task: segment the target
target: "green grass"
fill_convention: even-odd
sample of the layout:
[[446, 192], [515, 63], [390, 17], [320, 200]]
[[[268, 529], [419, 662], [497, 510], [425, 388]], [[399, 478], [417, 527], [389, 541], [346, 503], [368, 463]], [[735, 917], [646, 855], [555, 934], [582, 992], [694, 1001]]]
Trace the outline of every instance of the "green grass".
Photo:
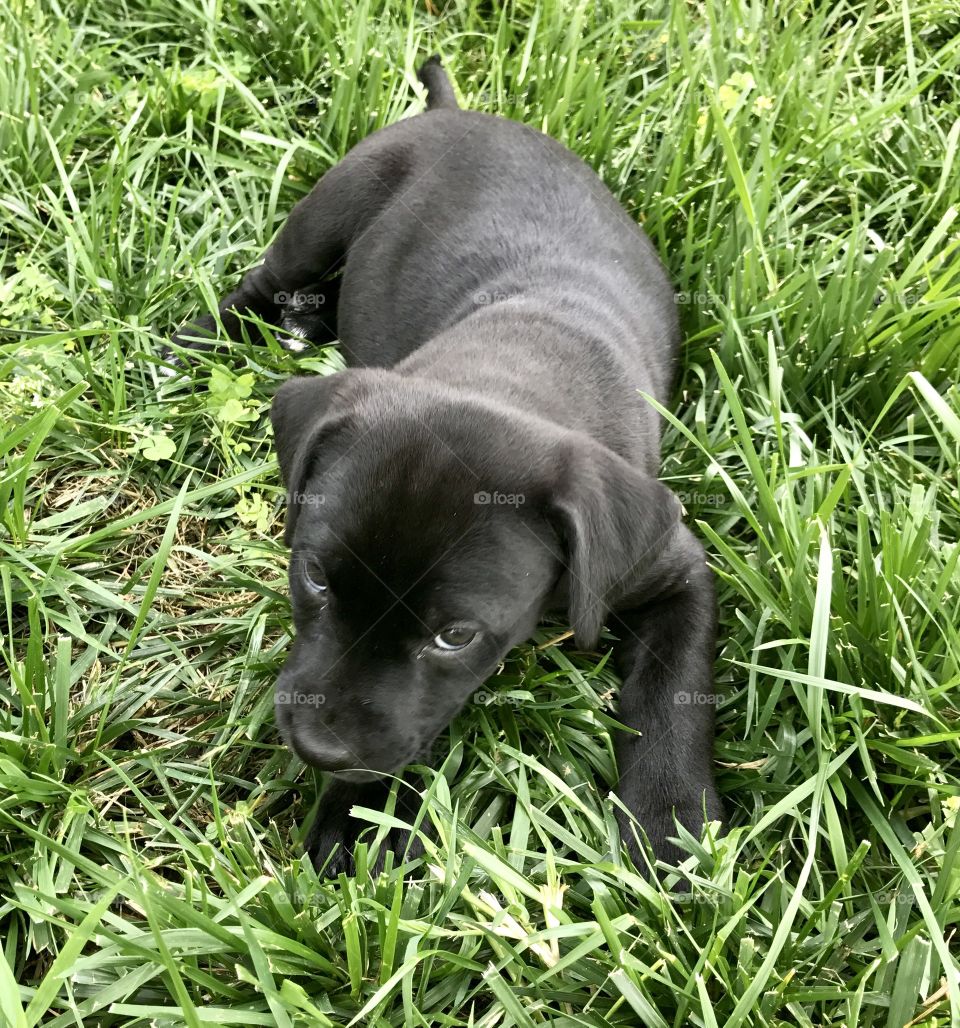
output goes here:
[[[25, 1025], [720, 1025], [888, 1026], [960, 1024], [960, 702], [960, 234], [960, 10], [948, 1], [708, 3], [443, 2], [16, 0], [0, 5], [0, 331], [2, 674], [0, 685], [0, 1024]], [[360, 137], [423, 106], [413, 69], [433, 50], [442, 53], [465, 103], [540, 126], [586, 158], [655, 240], [681, 293], [688, 346], [664, 447], [663, 477], [680, 495], [717, 571], [721, 615], [717, 768], [731, 831], [717, 842], [689, 840], [685, 897], [652, 886], [612, 856], [610, 696], [617, 684], [601, 653], [577, 653], [556, 625], [516, 653], [442, 740], [435, 768], [422, 769], [423, 821], [437, 829], [428, 860], [371, 880], [361, 844], [357, 877], [321, 883], [297, 848], [317, 783], [280, 744], [272, 724], [271, 688], [290, 638], [281, 536], [282, 496], [265, 413], [275, 385], [298, 369], [338, 367], [335, 349], [298, 362], [275, 346], [239, 346], [220, 370], [203, 363], [168, 385], [158, 373], [163, 340], [190, 311], [208, 308], [261, 253], [293, 203]], [[371, 850], [392, 821], [369, 810]]]

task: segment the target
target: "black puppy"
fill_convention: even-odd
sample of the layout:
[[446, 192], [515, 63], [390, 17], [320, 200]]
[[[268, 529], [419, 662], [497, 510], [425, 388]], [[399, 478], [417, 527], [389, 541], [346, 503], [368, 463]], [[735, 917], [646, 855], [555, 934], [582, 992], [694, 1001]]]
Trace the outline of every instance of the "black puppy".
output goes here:
[[[676, 860], [674, 816], [695, 833], [721, 810], [712, 777], [712, 671], [716, 628], [713, 583], [700, 545], [681, 521], [679, 502], [659, 481], [659, 419], [642, 394], [668, 399], [680, 339], [673, 291], [650, 242], [587, 166], [558, 143], [518, 123], [461, 109], [436, 58], [419, 72], [429, 94], [427, 112], [379, 131], [355, 147], [295, 208], [264, 259], [219, 306], [219, 318], [231, 339], [241, 335], [237, 311], [249, 311], [317, 342], [338, 337], [350, 369], [329, 377], [297, 377], [280, 387], [271, 409], [280, 464], [288, 490], [287, 544], [292, 548], [290, 583], [297, 636], [275, 691], [279, 729], [302, 759], [333, 774], [307, 846], [320, 863], [340, 844], [328, 872], [345, 869], [362, 823], [348, 816], [352, 804], [381, 805], [394, 772], [421, 756], [512, 647], [528, 638], [545, 611], [567, 610], [579, 647], [593, 648], [605, 623], [619, 639], [614, 655], [623, 679], [619, 716], [634, 732], [618, 733], [619, 797], [638, 819], [658, 856]], [[216, 330], [209, 315], [180, 332], [183, 337]]]

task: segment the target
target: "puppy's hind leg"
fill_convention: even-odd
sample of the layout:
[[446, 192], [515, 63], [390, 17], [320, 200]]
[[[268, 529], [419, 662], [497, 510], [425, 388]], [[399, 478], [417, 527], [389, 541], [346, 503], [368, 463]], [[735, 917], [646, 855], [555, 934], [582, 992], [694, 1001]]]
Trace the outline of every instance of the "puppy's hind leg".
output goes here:
[[237, 287], [219, 302], [217, 317], [207, 313], [180, 328], [171, 341], [177, 346], [197, 350], [217, 349], [215, 342], [218, 319], [228, 339], [237, 341], [242, 338], [242, 321], [238, 313], [252, 313], [269, 322], [276, 323], [289, 298], [334, 275], [342, 265], [348, 245], [377, 215], [396, 184], [395, 169], [398, 163], [383, 144], [364, 148], [363, 157], [355, 157], [353, 151], [322, 178], [308, 195], [296, 204], [261, 263], [246, 274]]
[[290, 352], [297, 353], [307, 349], [309, 345], [323, 345], [337, 340], [337, 307], [341, 279], [336, 278], [311, 285], [287, 297], [280, 313], [281, 334], [278, 338], [282, 346]]

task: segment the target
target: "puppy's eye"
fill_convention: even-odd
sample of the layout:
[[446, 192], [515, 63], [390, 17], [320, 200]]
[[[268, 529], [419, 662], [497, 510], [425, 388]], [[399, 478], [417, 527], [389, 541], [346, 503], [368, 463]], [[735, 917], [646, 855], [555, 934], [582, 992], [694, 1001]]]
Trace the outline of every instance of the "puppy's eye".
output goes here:
[[477, 634], [476, 630], [467, 625], [454, 624], [448, 626], [436, 635], [433, 640], [433, 644], [439, 649], [449, 651], [463, 649], [473, 641]]
[[306, 561], [303, 566], [303, 579], [309, 591], [318, 596], [322, 596], [327, 593], [328, 587], [321, 568], [314, 561]]

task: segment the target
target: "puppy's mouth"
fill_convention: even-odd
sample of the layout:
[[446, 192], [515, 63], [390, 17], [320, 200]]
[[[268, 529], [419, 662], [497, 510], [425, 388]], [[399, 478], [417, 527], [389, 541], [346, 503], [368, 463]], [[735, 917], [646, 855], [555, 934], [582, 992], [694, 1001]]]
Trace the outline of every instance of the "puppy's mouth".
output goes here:
[[410, 764], [421, 763], [430, 750], [438, 732], [414, 742], [409, 736], [397, 740], [391, 745], [382, 745], [378, 753], [360, 753], [349, 737], [343, 738], [316, 718], [293, 717], [292, 712], [297, 705], [291, 698], [292, 693], [282, 688], [282, 681], [278, 686], [276, 708], [276, 722], [285, 743], [302, 761], [341, 781], [356, 784], [369, 783], [400, 772]]
[[369, 783], [383, 778], [389, 772], [380, 772], [359, 768], [328, 772], [335, 779], [346, 782], [356, 784], [360, 784]]
[[320, 742], [313, 733], [292, 731], [288, 729], [284, 734], [288, 746], [304, 762], [339, 780], [356, 784], [369, 783], [395, 773], [413, 761], [413, 757], [391, 762], [389, 766], [377, 766], [378, 762], [369, 762], [345, 745], [330, 741]]
[[[351, 767], [329, 768], [312, 761], [307, 761], [338, 780], [356, 784], [367, 783], [399, 774], [403, 769], [412, 764], [420, 763], [419, 755], [429, 748], [420, 746], [413, 749], [408, 755], [397, 761], [392, 762], [389, 767], [383, 768], [372, 767], [358, 759], [355, 766]], [[302, 759], [307, 759], [294, 745], [294, 749]]]
[[406, 756], [399, 760], [391, 762], [389, 767], [372, 767], [357, 756], [353, 756], [352, 761], [344, 760], [333, 762], [312, 752], [312, 748], [301, 740], [299, 745], [296, 739], [289, 739], [288, 744], [300, 759], [321, 771], [340, 781], [355, 784], [365, 784], [398, 774], [410, 764], [420, 763], [419, 755], [424, 751], [425, 747], [416, 747]]
[[388, 769], [381, 770], [370, 766], [361, 756], [339, 741], [327, 740], [322, 742], [312, 733], [294, 730], [286, 732], [288, 745], [298, 757], [306, 763], [341, 780], [358, 783], [372, 781], [388, 773]]

